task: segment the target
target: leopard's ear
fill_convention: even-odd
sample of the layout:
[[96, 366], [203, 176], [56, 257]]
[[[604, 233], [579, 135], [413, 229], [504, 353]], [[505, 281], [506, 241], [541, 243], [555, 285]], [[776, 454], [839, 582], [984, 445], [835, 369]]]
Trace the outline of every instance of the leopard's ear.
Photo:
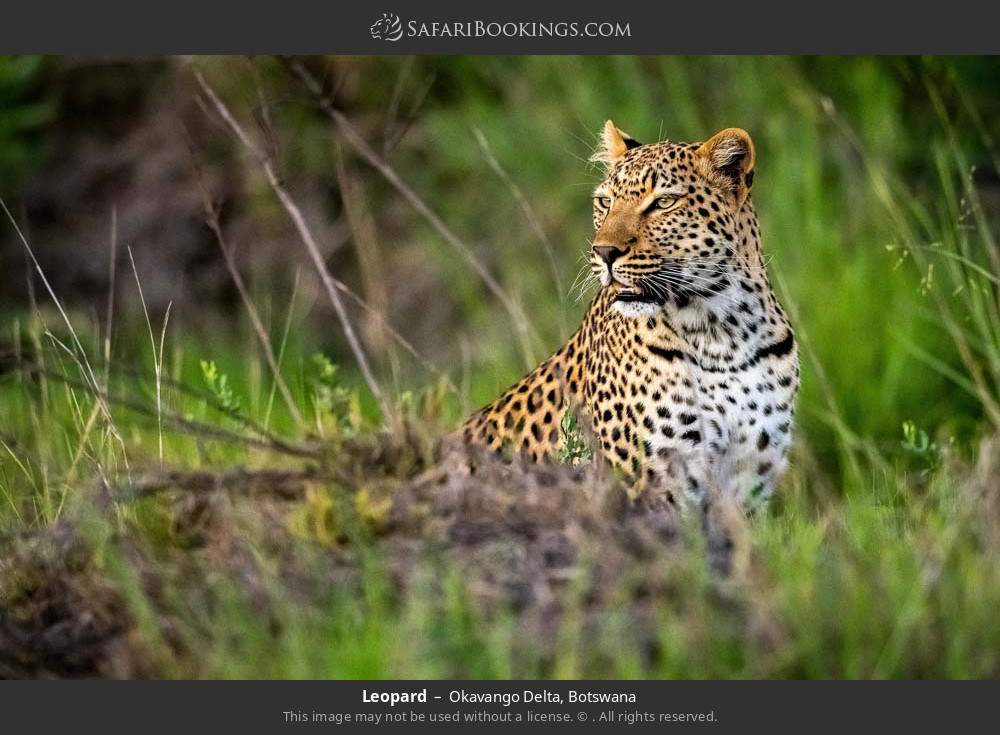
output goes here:
[[751, 137], [745, 130], [738, 128], [727, 128], [717, 133], [699, 147], [696, 153], [706, 161], [709, 174], [723, 186], [733, 193], [737, 201], [737, 205], [742, 205], [752, 184], [755, 161], [755, 149]]
[[642, 145], [626, 133], [616, 127], [612, 120], [607, 120], [601, 132], [600, 143], [590, 160], [603, 163], [609, 170], [623, 159], [628, 150]]

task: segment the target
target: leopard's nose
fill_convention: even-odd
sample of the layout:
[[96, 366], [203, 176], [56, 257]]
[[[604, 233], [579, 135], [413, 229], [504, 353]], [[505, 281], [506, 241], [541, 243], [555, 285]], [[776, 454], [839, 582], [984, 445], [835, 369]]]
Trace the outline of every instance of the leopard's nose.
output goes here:
[[615, 260], [624, 255], [625, 255], [626, 251], [610, 245], [593, 245], [593, 252], [606, 263], [609, 268], [611, 267]]

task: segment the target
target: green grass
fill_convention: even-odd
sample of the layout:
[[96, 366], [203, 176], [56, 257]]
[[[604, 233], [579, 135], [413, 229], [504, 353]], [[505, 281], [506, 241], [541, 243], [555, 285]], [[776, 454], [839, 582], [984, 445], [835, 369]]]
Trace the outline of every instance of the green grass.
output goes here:
[[[524, 368], [523, 346], [497, 303], [426, 222], [401, 207], [386, 183], [361, 167], [366, 196], [392, 214], [378, 226], [400, 251], [419, 251], [454, 319], [452, 339], [432, 355], [457, 388], [436, 380], [401, 352], [380, 367], [402, 417], [390, 437], [340, 341], [310, 328], [306, 308], [256, 288], [255, 298], [279, 305], [267, 324], [302, 425], [284, 403], [245, 319], [213, 330], [171, 321], [165, 336], [158, 404], [154, 365], [163, 314], [144, 322], [139, 300], [119, 305], [111, 369], [105, 374], [102, 328], [87, 311], [71, 314], [78, 346], [50, 302], [5, 318], [5, 345], [41, 369], [4, 369], [0, 385], [0, 674], [256, 678], [505, 677], [810, 678], [979, 678], [1000, 676], [1000, 458], [995, 440], [1000, 372], [998, 213], [970, 176], [972, 164], [995, 160], [988, 95], [969, 103], [978, 75], [997, 80], [997, 63], [928, 59], [614, 58], [528, 58], [415, 60], [402, 100], [419, 97], [423, 77], [436, 80], [414, 127], [392, 159], [395, 168], [476, 252], [535, 320], [529, 350], [538, 358], [559, 344], [586, 304], [562, 298], [553, 283], [571, 284], [589, 233], [589, 146], [606, 116], [638, 138], [698, 139], [729, 125], [745, 126], [756, 138], [759, 166], [754, 193], [773, 281], [792, 314], [804, 350], [796, 450], [779, 494], [765, 514], [733, 522], [736, 543], [731, 574], [713, 572], [699, 530], [684, 524], [661, 558], [633, 561], [611, 584], [602, 578], [601, 529], [583, 531], [579, 557], [542, 618], [454, 555], [416, 505], [403, 515], [423, 532], [405, 534], [390, 517], [432, 463], [432, 440], [516, 378]], [[289, 104], [277, 123], [303, 132], [286, 152], [293, 173], [334, 168], [323, 122]], [[189, 473], [201, 470], [216, 478], [233, 469], [302, 471], [315, 472], [284, 495], [275, 487], [194, 488]], [[360, 110], [386, 109], [401, 62], [384, 58], [361, 64]], [[134, 490], [169, 471], [182, 473], [137, 498]], [[530, 473], [497, 489], [515, 502]], [[477, 130], [507, 179], [487, 163]], [[42, 636], [52, 619], [63, 622], [60, 636]], [[283, 77], [264, 61], [268, 85]], [[549, 238], [540, 242], [532, 216]]]

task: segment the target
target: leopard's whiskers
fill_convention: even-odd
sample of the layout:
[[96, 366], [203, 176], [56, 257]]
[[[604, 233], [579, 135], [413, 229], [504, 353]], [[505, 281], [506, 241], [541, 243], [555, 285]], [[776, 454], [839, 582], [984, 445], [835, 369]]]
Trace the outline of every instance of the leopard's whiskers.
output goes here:
[[[655, 284], [671, 291], [682, 290], [689, 290], [692, 286], [692, 280], [701, 282], [707, 285], [716, 285], [716, 281], [701, 276], [685, 274], [684, 276], [679, 276], [662, 271], [645, 277], [642, 281], [645, 286]], [[710, 298], [720, 300], [730, 306], [738, 307], [741, 302], [740, 298], [724, 291], [716, 291]]]

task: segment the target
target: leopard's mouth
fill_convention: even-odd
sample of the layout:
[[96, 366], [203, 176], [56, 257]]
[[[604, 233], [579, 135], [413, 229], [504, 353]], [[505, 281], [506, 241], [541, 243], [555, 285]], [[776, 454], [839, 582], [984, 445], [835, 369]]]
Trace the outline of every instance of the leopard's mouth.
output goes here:
[[622, 284], [618, 284], [618, 290], [614, 299], [616, 302], [629, 303], [645, 303], [650, 304], [663, 305], [666, 301], [660, 296], [655, 294], [645, 287], [641, 283], [637, 283], [630, 286], [626, 286]]

